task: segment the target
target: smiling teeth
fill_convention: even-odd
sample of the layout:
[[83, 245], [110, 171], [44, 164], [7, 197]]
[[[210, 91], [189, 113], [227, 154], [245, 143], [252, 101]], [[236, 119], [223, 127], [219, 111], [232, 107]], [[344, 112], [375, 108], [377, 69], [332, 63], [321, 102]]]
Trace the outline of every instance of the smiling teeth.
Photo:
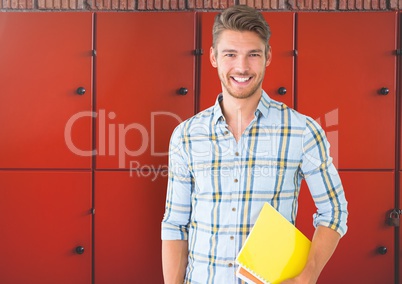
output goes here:
[[247, 78], [233, 77], [235, 81], [236, 80], [238, 82], [245, 82], [249, 80], [251, 78], [249, 77]]

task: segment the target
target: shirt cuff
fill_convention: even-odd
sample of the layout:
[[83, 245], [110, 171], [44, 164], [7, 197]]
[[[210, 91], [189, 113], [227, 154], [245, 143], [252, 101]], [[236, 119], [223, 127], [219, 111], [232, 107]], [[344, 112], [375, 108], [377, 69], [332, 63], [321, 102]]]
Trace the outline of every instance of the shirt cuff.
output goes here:
[[342, 237], [346, 234], [347, 230], [347, 227], [345, 222], [342, 223], [345, 223], [341, 225], [337, 225], [337, 223], [331, 223], [326, 221], [315, 219], [314, 222], [314, 227], [321, 226], [327, 227], [334, 230], [335, 231]]
[[187, 227], [185, 226], [178, 226], [167, 223], [162, 222], [161, 239], [164, 240], [188, 240], [188, 234]]

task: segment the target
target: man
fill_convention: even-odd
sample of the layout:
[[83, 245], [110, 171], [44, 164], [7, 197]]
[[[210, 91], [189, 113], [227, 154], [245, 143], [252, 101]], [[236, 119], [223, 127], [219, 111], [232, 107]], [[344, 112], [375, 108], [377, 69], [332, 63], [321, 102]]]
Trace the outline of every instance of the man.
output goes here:
[[236, 266], [235, 259], [254, 223], [264, 203], [268, 202], [290, 221], [294, 223], [297, 211], [297, 200], [302, 178], [306, 180], [318, 210], [314, 217], [315, 232], [306, 266], [300, 275], [282, 283], [316, 283], [319, 275], [335, 249], [341, 236], [346, 234], [347, 204], [341, 182], [328, 151], [329, 145], [321, 128], [311, 119], [270, 98], [261, 88], [266, 68], [271, 63], [272, 51], [269, 45], [270, 29], [260, 13], [248, 6], [233, 6], [216, 17], [213, 30], [213, 43], [210, 53], [211, 64], [217, 69], [223, 90], [214, 106], [181, 123], [172, 134], [169, 155], [169, 177], [165, 215], [162, 224], [162, 256], [165, 284], [190, 283], [206, 283], [223, 284], [242, 283], [235, 275]]

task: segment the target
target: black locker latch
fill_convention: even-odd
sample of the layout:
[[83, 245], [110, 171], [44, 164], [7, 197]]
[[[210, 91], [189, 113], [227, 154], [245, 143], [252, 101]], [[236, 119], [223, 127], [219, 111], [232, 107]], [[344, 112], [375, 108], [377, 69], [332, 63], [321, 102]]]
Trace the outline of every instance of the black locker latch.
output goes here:
[[203, 49], [196, 49], [195, 48], [194, 53], [195, 56], [199, 56], [203, 55]]

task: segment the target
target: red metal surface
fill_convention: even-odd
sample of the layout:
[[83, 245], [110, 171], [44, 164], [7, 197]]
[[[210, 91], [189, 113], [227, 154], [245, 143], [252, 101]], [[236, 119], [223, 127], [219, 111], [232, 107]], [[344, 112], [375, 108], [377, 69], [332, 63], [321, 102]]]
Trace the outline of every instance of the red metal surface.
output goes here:
[[[167, 164], [167, 153], [170, 136], [174, 128], [183, 120], [194, 114], [194, 87], [195, 57], [193, 53], [195, 48], [195, 14], [187, 11], [182, 13], [101, 13], [97, 15], [97, 75], [96, 79], [97, 91], [97, 134], [96, 138], [98, 153], [96, 163], [96, 168], [142, 168], [147, 165], [157, 167]], [[177, 91], [182, 87], [189, 89], [187, 95], [178, 95]]]
[[161, 260], [161, 244], [160, 231], [164, 210], [167, 176], [167, 172], [148, 172], [108, 171], [108, 172], [95, 172], [95, 183], [96, 187], [95, 198], [96, 215], [95, 220], [95, 280], [97, 284], [148, 283], [163, 283]]
[[[396, 58], [395, 54], [396, 44], [396, 12], [371, 12], [369, 13], [302, 13], [298, 15], [297, 32], [298, 36], [297, 89], [297, 107], [299, 111], [320, 120], [321, 124], [326, 131], [331, 133], [330, 141], [336, 164], [342, 169], [393, 169], [395, 165], [395, 138]], [[387, 87], [390, 91], [388, 95], [381, 95], [377, 92], [383, 87]]]
[[[270, 42], [272, 49], [272, 63], [267, 67], [265, 77], [263, 84], [263, 88], [271, 98], [283, 102], [293, 108], [293, 86], [294, 70], [293, 72], [294, 58], [293, 54], [294, 48], [294, 13], [276, 13], [264, 12], [263, 14], [271, 28], [272, 36]], [[212, 29], [214, 18], [217, 13], [213, 12], [200, 13], [201, 25], [201, 45], [203, 50], [203, 54], [201, 58], [200, 91], [199, 106], [199, 110], [203, 110], [213, 105], [217, 96], [222, 90], [216, 69], [212, 67], [209, 58], [210, 48], [212, 44]], [[278, 90], [281, 87], [285, 87], [287, 91], [286, 95], [279, 95]]]
[[[0, 168], [91, 168], [91, 157], [78, 150], [90, 151], [92, 146], [91, 133], [91, 116], [78, 117], [80, 113], [91, 111], [92, 97], [92, 58], [91, 54], [92, 46], [92, 13], [11, 13], [0, 13], [0, 101]], [[85, 95], [77, 95], [75, 91], [80, 86], [85, 87], [86, 91]], [[71, 129], [67, 126], [70, 120]]]
[[[401, 112], [402, 108], [402, 98], [401, 100], [402, 94], [402, 55], [400, 55], [397, 60], [399, 76], [397, 83], [397, 89], [399, 92], [397, 95], [399, 99], [399, 113], [398, 111], [399, 118], [399, 146], [398, 144], [399, 150], [399, 168], [402, 169], [402, 116]], [[398, 41], [398, 48], [401, 53], [402, 51], [402, 11], [399, 11], [398, 15], [399, 19], [399, 26], [397, 39]], [[402, 194], [402, 192], [399, 193]]]
[[[402, 239], [401, 235], [402, 231], [401, 228], [401, 224], [398, 229], [397, 227], [396, 230], [398, 230], [399, 238], [400, 239], [396, 241], [399, 243], [399, 251], [397, 251], [396, 259], [398, 263], [397, 263], [396, 267], [398, 270], [398, 279], [400, 283], [402, 280], [402, 273], [401, 275], [402, 269]], [[398, 205], [397, 209], [402, 209], [402, 173], [400, 170], [399, 175], [399, 188], [396, 189], [399, 191], [399, 192], [397, 196], [399, 196], [399, 207]], [[402, 214], [399, 215], [399, 216], [401, 220]]]
[[[0, 222], [1, 226], [0, 243], [0, 283], [27, 283], [38, 284], [47, 283], [70, 284], [91, 284], [92, 253], [91, 240], [91, 173], [87, 172], [5, 171], [0, 171]], [[77, 246], [83, 246], [85, 250], [83, 254], [78, 254], [74, 251]]]
[[[332, 258], [328, 263], [319, 279], [318, 283], [332, 284], [339, 283], [366, 283], [370, 284], [381, 283], [394, 283], [394, 229], [386, 224], [386, 214], [394, 205], [394, 172], [371, 172], [358, 171], [354, 172], [340, 172], [348, 201], [349, 218], [348, 223], [349, 230], [341, 240]], [[311, 239], [314, 229], [312, 225], [312, 215], [315, 211], [315, 207], [311, 199], [307, 186], [303, 184], [299, 201], [299, 211], [297, 219], [297, 227]], [[379, 254], [377, 250], [381, 246], [386, 247], [388, 252], [384, 255]]]
[[[399, 110], [398, 114], [399, 116], [399, 146], [398, 144], [399, 150], [399, 170], [402, 169], [402, 117], [401, 113], [402, 107], [402, 98], [401, 100], [402, 92], [402, 84], [401, 86], [402, 78], [402, 59], [400, 55], [398, 58], [399, 78], [398, 82]], [[401, 227], [397, 228], [398, 232], [399, 240], [396, 241], [399, 243], [399, 249], [396, 259], [399, 263], [397, 263], [398, 281], [402, 281], [402, 232]], [[396, 188], [396, 195], [399, 200], [396, 204], [398, 209], [402, 209], [402, 172], [400, 170], [399, 174], [399, 188]], [[398, 41], [399, 47], [398, 45], [399, 50], [402, 50], [402, 15], [401, 10], [398, 15], [399, 19]], [[402, 215], [399, 216], [402, 217]]]

